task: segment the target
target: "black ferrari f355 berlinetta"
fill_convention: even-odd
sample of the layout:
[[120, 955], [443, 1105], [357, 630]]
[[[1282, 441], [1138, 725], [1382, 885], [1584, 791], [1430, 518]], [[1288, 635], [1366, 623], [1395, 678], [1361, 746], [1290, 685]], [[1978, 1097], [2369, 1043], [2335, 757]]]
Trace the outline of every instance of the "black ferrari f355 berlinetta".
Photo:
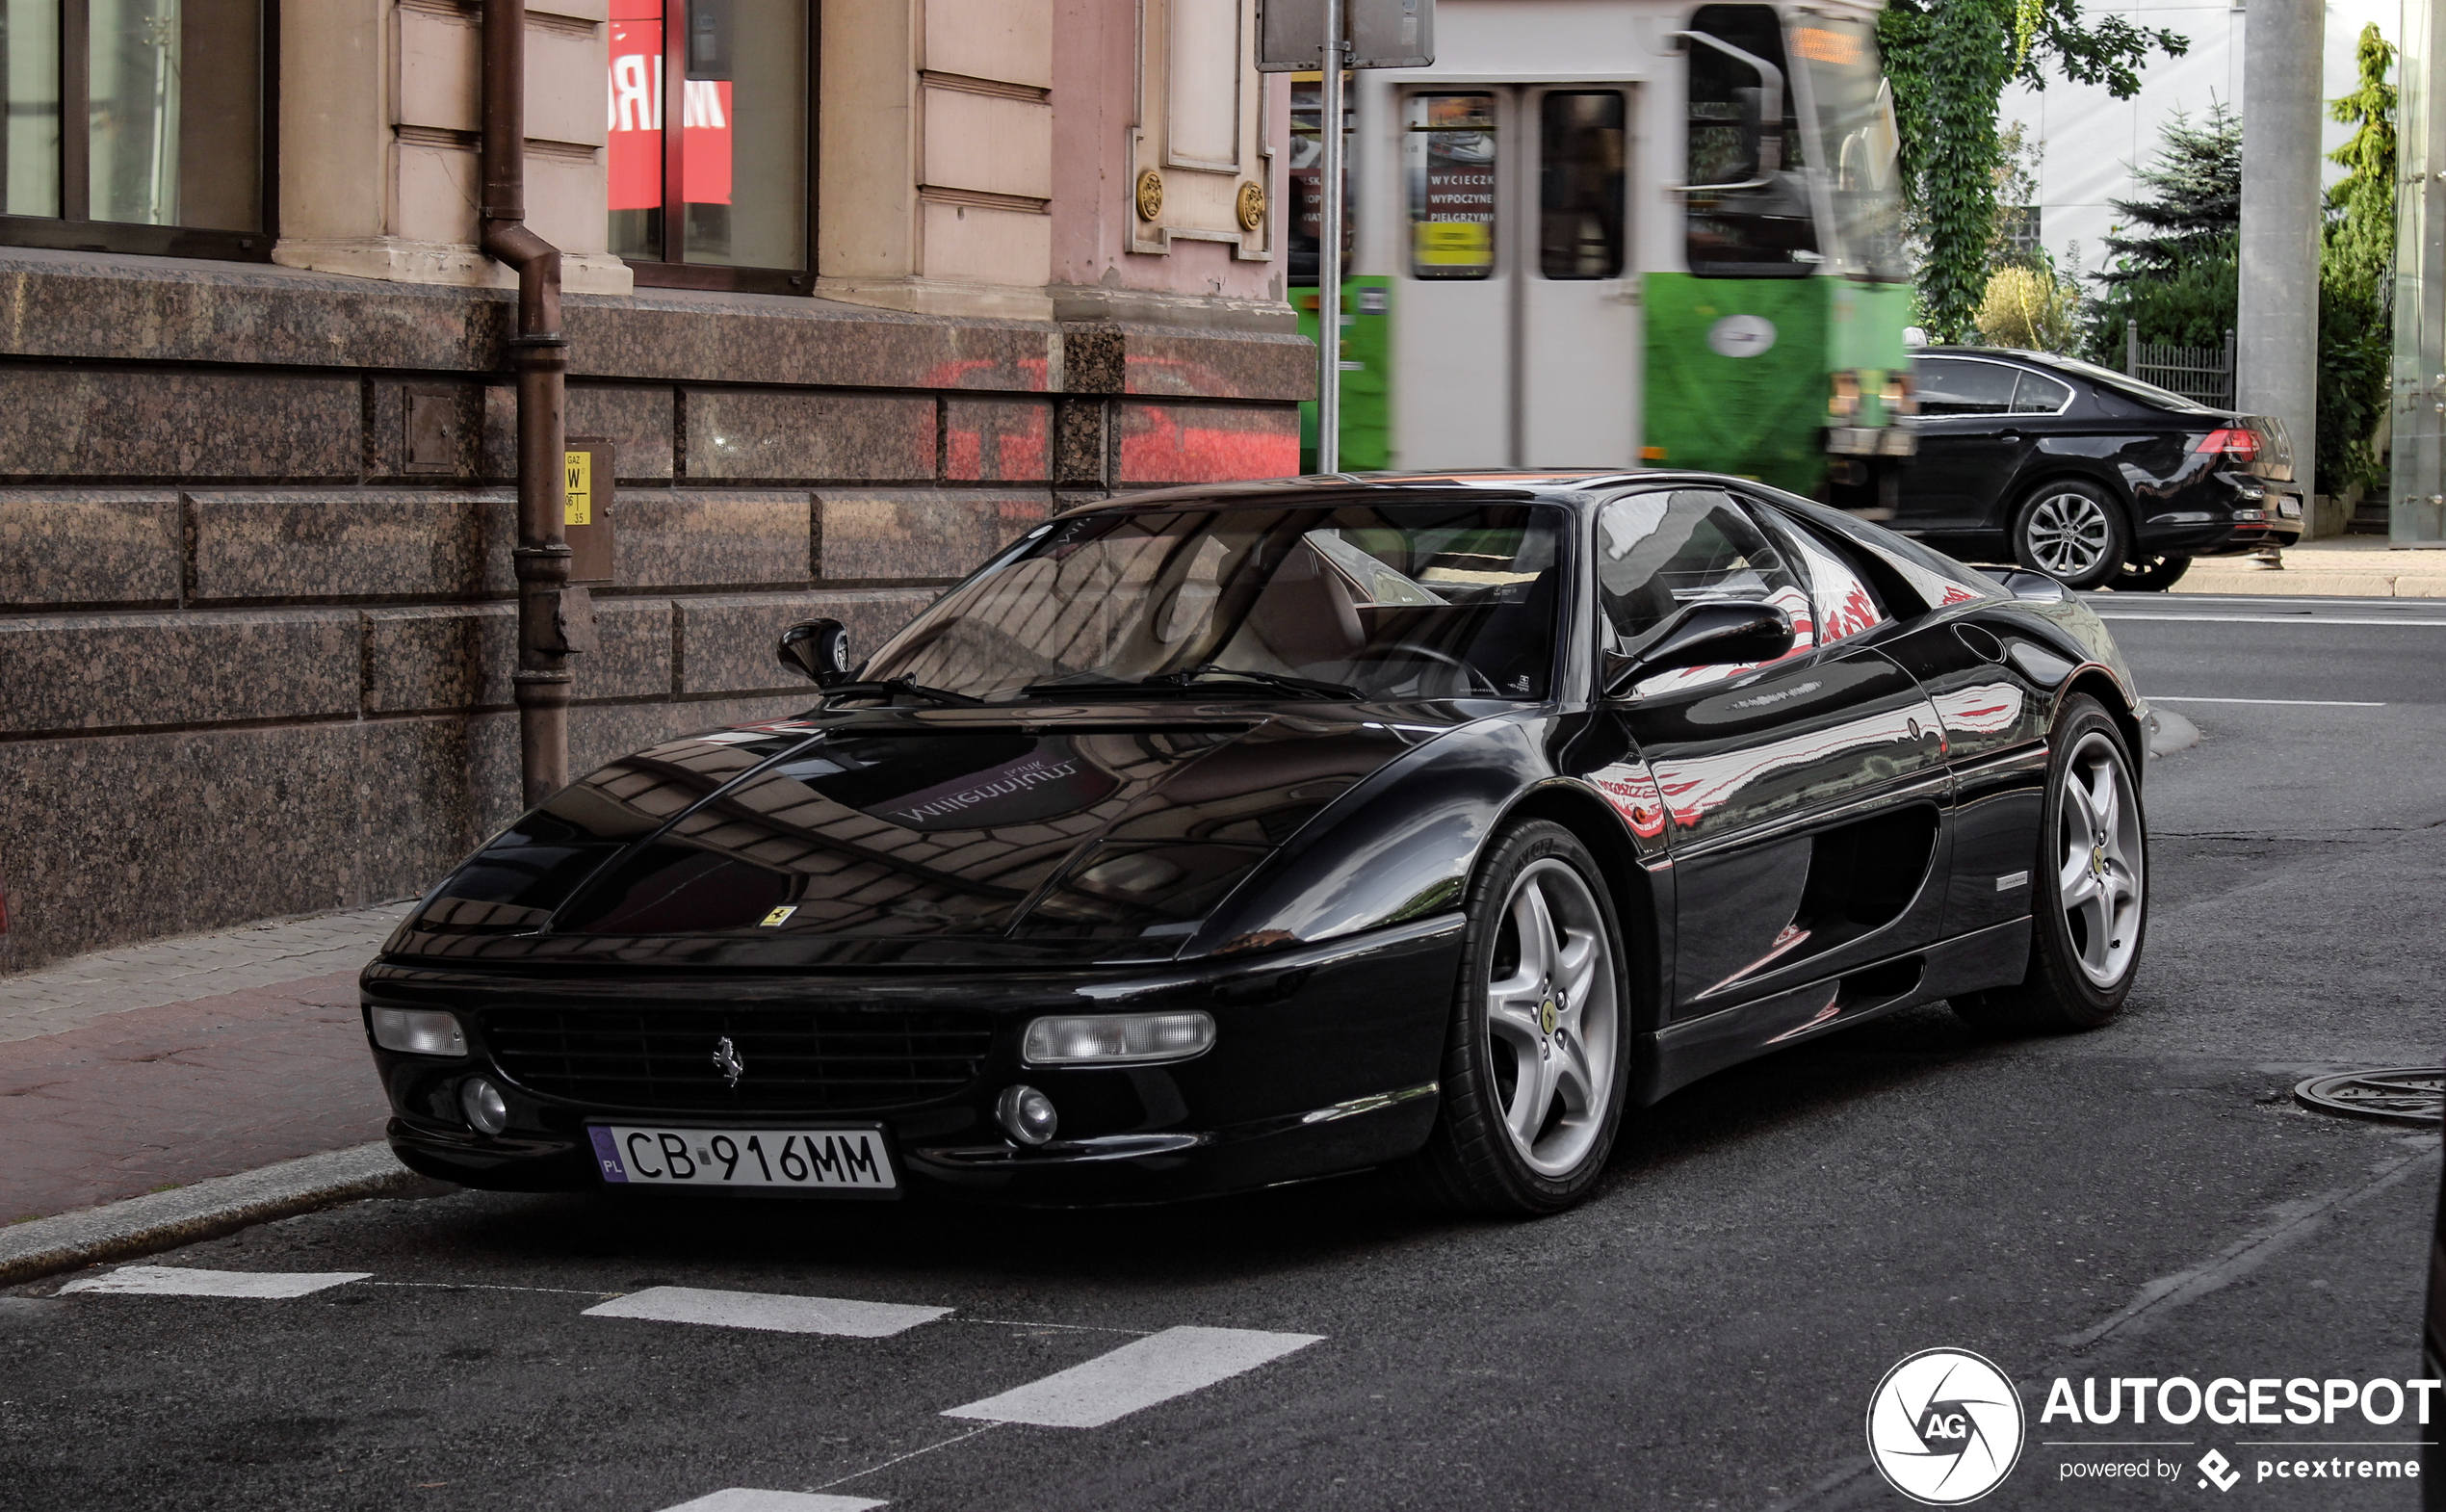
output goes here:
[[1155, 1200], [1395, 1165], [1423, 1191], [1479, 1210], [1542, 1212], [1573, 1203], [1600, 1173], [1626, 1112], [1741, 1060], [1936, 999], [1991, 1030], [2062, 1030], [2103, 1024], [2127, 995], [2145, 934], [2144, 704], [2103, 626], [2045, 578], [1991, 579], [1902, 537], [1768, 488], [1713, 475], [1639, 474], [1305, 479], [1141, 494], [1063, 513], [1004, 549], [853, 669], [837, 623], [794, 625], [778, 650], [822, 688], [802, 716], [669, 741], [597, 769], [511, 824], [426, 896], [361, 978], [366, 1024], [408, 1165], [479, 1187], [705, 1188], [887, 1197], [928, 1186], [1051, 1202]]

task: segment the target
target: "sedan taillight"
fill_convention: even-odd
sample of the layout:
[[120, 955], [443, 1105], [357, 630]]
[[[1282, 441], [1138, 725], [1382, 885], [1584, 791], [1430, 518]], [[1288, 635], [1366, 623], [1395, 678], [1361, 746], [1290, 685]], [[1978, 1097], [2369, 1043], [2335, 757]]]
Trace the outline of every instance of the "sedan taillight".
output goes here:
[[2252, 430], [2241, 427], [2216, 429], [2204, 436], [2195, 449], [2197, 453], [2221, 453], [2233, 461], [2247, 463], [2256, 460], [2261, 448], [2260, 438]]

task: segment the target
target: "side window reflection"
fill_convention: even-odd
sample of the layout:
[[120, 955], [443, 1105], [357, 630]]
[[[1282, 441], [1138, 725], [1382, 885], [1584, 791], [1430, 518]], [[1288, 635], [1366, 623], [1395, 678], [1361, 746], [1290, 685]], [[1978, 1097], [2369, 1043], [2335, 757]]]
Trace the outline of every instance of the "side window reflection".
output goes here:
[[[1784, 610], [1795, 626], [1794, 655], [1816, 645], [1814, 605], [1787, 555], [1768, 538], [1729, 494], [1711, 488], [1636, 493], [1606, 503], [1597, 519], [1597, 570], [1600, 601], [1613, 649], [1627, 649], [1652, 631], [1679, 606], [1715, 598], [1770, 602]], [[1638, 692], [1714, 682], [1749, 669], [1745, 664], [1683, 668], [1642, 681]]]

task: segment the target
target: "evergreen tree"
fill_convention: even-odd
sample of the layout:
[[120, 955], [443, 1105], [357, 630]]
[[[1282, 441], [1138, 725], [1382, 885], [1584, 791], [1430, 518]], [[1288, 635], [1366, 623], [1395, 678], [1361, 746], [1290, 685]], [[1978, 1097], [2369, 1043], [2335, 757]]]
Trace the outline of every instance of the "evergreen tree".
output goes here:
[[2111, 287], [2162, 276], [2222, 255], [2228, 256], [2238, 231], [2242, 162], [2242, 123], [2222, 102], [2212, 102], [2205, 124], [2195, 127], [2179, 110], [2162, 128], [2160, 149], [2150, 165], [2134, 172], [2137, 182], [2149, 193], [2144, 198], [2112, 200], [2114, 208], [2144, 231], [2139, 234], [2110, 234], [2103, 242], [2114, 261], [2099, 278]]
[[2329, 116], [2356, 132], [2329, 157], [2349, 170], [2327, 194], [2323, 232], [2315, 486], [2332, 495], [2355, 483], [2371, 484], [2385, 471], [2371, 443], [2387, 401], [2392, 343], [2390, 325], [2391, 284], [2395, 249], [2396, 90], [2386, 79], [2396, 52], [2370, 24], [2357, 39], [2358, 84], [2355, 91], [2329, 103]]

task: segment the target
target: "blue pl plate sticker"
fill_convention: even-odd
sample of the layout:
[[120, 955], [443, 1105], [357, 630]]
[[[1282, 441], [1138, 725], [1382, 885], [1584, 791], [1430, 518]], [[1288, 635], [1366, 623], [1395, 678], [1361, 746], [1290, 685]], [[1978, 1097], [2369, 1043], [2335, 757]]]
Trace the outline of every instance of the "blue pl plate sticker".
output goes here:
[[629, 1179], [621, 1161], [612, 1131], [600, 1125], [588, 1129], [605, 1179], [611, 1182], [626, 1183]]

